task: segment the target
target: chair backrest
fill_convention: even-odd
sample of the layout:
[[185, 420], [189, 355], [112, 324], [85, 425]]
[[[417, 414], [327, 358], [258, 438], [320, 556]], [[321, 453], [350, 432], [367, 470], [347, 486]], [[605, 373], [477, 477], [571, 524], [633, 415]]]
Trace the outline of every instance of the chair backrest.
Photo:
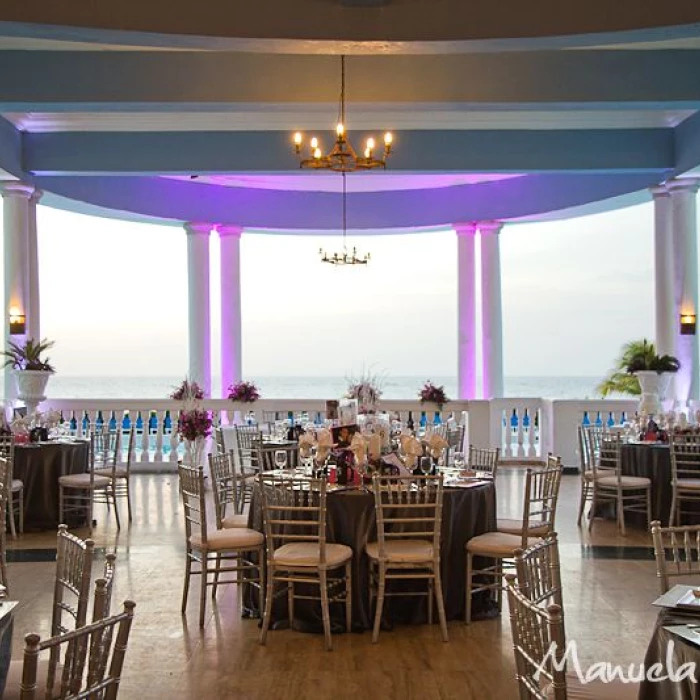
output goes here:
[[500, 448], [489, 449], [485, 448], [477, 448], [470, 444], [467, 459], [467, 468], [471, 470], [490, 473], [495, 478], [497, 470], [500, 453]]
[[[43, 640], [36, 634], [26, 634], [20, 696], [21, 700], [30, 700], [59, 697], [63, 700], [115, 700], [118, 693], [122, 669], [134, 613], [135, 603], [125, 600], [123, 613], [105, 618], [71, 632]], [[55, 678], [50, 665], [46, 679], [38, 679], [39, 655], [48, 650], [51, 656], [60, 656], [62, 649], [64, 659], [60, 679]]]
[[234, 430], [236, 446], [237, 468], [240, 475], [257, 471], [258, 465], [258, 449], [262, 444], [262, 433], [258, 426], [247, 426], [235, 425]]
[[215, 455], [209, 454], [209, 463], [217, 524], [217, 528], [220, 529], [228, 507], [232, 506], [234, 514], [239, 514], [238, 501], [238, 486], [233, 451], [226, 453], [220, 453]]
[[217, 454], [221, 455], [226, 453], [224, 437], [223, 428], [220, 426], [218, 426], [213, 429], [215, 445], [217, 450]]
[[[125, 432], [128, 432], [126, 459], [123, 466], [127, 479], [131, 478], [130, 477], [131, 464], [134, 456], [136, 435], [136, 430], [133, 425]], [[122, 431], [122, 441], [124, 431]]]
[[515, 565], [519, 590], [533, 602], [541, 606], [555, 604], [562, 608], [563, 616], [563, 603], [559, 551], [557, 534], [553, 532], [543, 540], [525, 550], [516, 550], [515, 555]]
[[516, 577], [512, 574], [507, 574], [506, 580], [516, 672], [520, 700], [567, 700], [565, 667], [563, 661], [566, 647], [564, 623], [560, 606], [553, 604], [545, 608], [530, 600], [516, 585]]
[[450, 449], [456, 451], [461, 451], [463, 447], [465, 429], [464, 425], [459, 425], [453, 428], [448, 428], [446, 438]]
[[560, 458], [549, 454], [546, 466], [536, 469], [528, 468], [526, 474], [523, 514], [522, 533], [522, 549], [526, 549], [528, 537], [536, 536], [540, 537], [554, 532], [558, 499], [562, 470]]
[[188, 547], [192, 535], [196, 533], [200, 535], [203, 545], [207, 540], [207, 520], [205, 496], [204, 471], [202, 466], [192, 467], [180, 464], [178, 468], [180, 491], [183, 503], [185, 522], [185, 534]]
[[580, 460], [580, 468], [581, 474], [588, 472], [592, 469], [592, 462], [590, 446], [590, 440], [585, 426], [579, 425], [577, 429], [578, 448]]
[[608, 433], [602, 436], [597, 451], [595, 446], [596, 434], [590, 430], [587, 434], [589, 439], [589, 451], [591, 458], [591, 464], [594, 479], [600, 476], [617, 476], [619, 481], [622, 475], [621, 468], [621, 452], [623, 441], [621, 436], [617, 434]]
[[[57, 553], [51, 634], [54, 636], [82, 626], [86, 623], [92, 567], [94, 543], [91, 539], [83, 540], [68, 532], [67, 525], [59, 525], [57, 539]], [[69, 614], [73, 618], [73, 622], [69, 628], [63, 624], [63, 613]]]
[[676, 482], [680, 479], [685, 479], [692, 478], [696, 479], [700, 478], [700, 435], [674, 435], [671, 433], [669, 437], [672, 472], [672, 483]]
[[3, 492], [9, 506], [12, 502], [12, 487], [14, 463], [15, 443], [15, 439], [14, 435], [0, 435], [0, 457], [4, 457], [6, 461], [5, 469], [6, 475], [4, 478]]
[[386, 542], [404, 539], [420, 539], [430, 541], [436, 556], [439, 556], [443, 495], [443, 476], [382, 476], [375, 474], [373, 478], [379, 559], [386, 558]]
[[[671, 587], [669, 579], [681, 577], [685, 578], [694, 577], [700, 577], [700, 525], [690, 526], [662, 527], [660, 521], [652, 521], [651, 530], [656, 562], [657, 575], [662, 595]], [[671, 549], [671, 561], [667, 560], [666, 549]]]
[[317, 543], [319, 547], [319, 563], [322, 567], [326, 562], [326, 480], [279, 474], [268, 474], [261, 472], [258, 477], [258, 486], [261, 500], [266, 539], [267, 561], [273, 561], [275, 549], [291, 542]]
[[111, 607], [111, 599], [116, 568], [115, 569], [116, 554], [112, 553], [106, 555], [103, 574], [102, 578], [96, 580], [93, 607], [93, 616], [92, 621], [95, 622], [109, 616]]

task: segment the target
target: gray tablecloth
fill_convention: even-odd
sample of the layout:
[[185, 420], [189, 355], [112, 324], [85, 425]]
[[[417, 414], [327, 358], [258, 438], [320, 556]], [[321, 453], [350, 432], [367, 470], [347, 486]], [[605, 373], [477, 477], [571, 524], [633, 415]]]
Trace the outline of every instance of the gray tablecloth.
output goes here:
[[[696, 679], [700, 681], [700, 647], [662, 628], [667, 625], [692, 623], [696, 624], [700, 623], [700, 618], [696, 615], [692, 616], [682, 615], [670, 610], [662, 610], [659, 614], [656, 626], [645, 656], [645, 668], [647, 672], [656, 663], [660, 663], [664, 674], [668, 674], [667, 666], [668, 644], [673, 640], [673, 653], [671, 657], [674, 670], [678, 671], [682, 664], [692, 662], [696, 664]], [[690, 679], [684, 680], [662, 680], [655, 683], [645, 679], [642, 683], [639, 694], [639, 700], [700, 700], [700, 683], [693, 683]]]
[[[463, 619], [465, 602], [466, 542], [473, 537], [496, 529], [496, 512], [495, 489], [494, 484], [482, 484], [468, 489], [446, 488], [444, 492], [441, 555], [441, 572], [447, 619]], [[327, 505], [328, 541], [348, 545], [353, 549], [353, 628], [359, 630], [371, 628], [372, 622], [369, 600], [369, 567], [364, 549], [367, 542], [376, 540], [374, 496], [369, 490], [348, 490], [328, 493]], [[385, 620], [389, 623], [424, 623], [427, 619], [427, 601], [425, 597], [412, 596], [385, 599]], [[310, 631], [322, 631], [320, 604], [315, 601], [295, 601], [295, 628]], [[474, 597], [474, 618], [493, 612], [490, 596], [486, 593]], [[335, 631], [344, 629], [344, 610], [342, 604], [331, 605], [331, 617]], [[273, 612], [273, 624], [287, 619], [286, 596], [277, 598]], [[250, 524], [259, 530], [262, 526], [262, 516], [257, 499], [253, 500]], [[246, 604], [249, 610], [257, 611], [257, 596], [251, 586], [246, 594]], [[425, 590], [425, 582], [411, 582], [415, 590]], [[476, 558], [476, 567], [487, 563]]]
[[83, 441], [74, 444], [60, 443], [21, 446], [15, 446], [14, 478], [23, 480], [24, 486], [25, 530], [50, 530], [58, 528], [58, 478], [63, 475], [85, 472], [88, 466], [88, 442]]

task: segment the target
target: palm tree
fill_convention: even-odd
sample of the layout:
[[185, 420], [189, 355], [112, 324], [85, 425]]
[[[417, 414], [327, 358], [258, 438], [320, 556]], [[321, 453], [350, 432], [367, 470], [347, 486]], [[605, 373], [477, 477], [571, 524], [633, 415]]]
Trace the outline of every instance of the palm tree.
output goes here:
[[627, 368], [634, 359], [644, 358], [649, 364], [656, 356], [655, 345], [644, 339], [626, 343], [621, 349], [621, 353], [616, 362], [614, 367], [596, 388], [603, 398], [614, 393], [618, 394], [641, 395], [641, 390], [637, 377], [627, 372]]

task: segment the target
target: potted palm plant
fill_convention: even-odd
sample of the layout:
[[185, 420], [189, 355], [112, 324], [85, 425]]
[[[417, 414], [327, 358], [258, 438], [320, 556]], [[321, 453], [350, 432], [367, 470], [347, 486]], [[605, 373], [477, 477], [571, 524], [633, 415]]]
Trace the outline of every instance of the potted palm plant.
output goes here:
[[638, 351], [630, 356], [626, 369], [628, 374], [632, 374], [638, 379], [642, 396], [640, 407], [640, 413], [645, 416], [652, 416], [661, 412], [661, 400], [665, 395], [672, 375], [680, 369], [680, 364], [677, 358], [669, 355], [658, 355], [653, 345], [644, 340]]
[[39, 341], [29, 338], [22, 344], [11, 341], [8, 344], [8, 349], [0, 353], [7, 357], [4, 366], [12, 366], [18, 392], [18, 398], [25, 402], [29, 415], [35, 411], [39, 403], [46, 399], [45, 390], [49, 377], [55, 372], [54, 368], [50, 363], [50, 358], [45, 355], [46, 351], [53, 346], [55, 342], [44, 339]]

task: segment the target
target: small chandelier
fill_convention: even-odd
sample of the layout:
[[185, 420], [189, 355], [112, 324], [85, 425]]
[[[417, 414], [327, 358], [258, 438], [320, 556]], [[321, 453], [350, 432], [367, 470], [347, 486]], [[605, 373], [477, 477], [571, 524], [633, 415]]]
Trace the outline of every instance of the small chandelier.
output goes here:
[[295, 152], [300, 158], [300, 168], [323, 169], [328, 169], [342, 173], [379, 168], [386, 168], [386, 161], [391, 152], [393, 137], [390, 131], [384, 134], [384, 152], [381, 158], [375, 158], [374, 153], [376, 145], [373, 137], [367, 138], [364, 151], [362, 156], [358, 156], [347, 137], [345, 126], [345, 55], [341, 59], [341, 89], [339, 105], [339, 113], [334, 146], [328, 154], [323, 155], [320, 147], [318, 138], [314, 136], [310, 140], [310, 157], [303, 157], [302, 152], [303, 136], [301, 132], [296, 132], [293, 137]]
[[353, 265], [366, 265], [370, 259], [370, 254], [368, 253], [363, 256], [358, 256], [356, 247], [352, 247], [352, 252], [348, 252], [346, 243], [347, 225], [347, 201], [346, 178], [346, 171], [341, 171], [342, 179], [342, 227], [343, 247], [341, 253], [328, 254], [321, 247], [319, 250], [322, 262], [338, 266]]

